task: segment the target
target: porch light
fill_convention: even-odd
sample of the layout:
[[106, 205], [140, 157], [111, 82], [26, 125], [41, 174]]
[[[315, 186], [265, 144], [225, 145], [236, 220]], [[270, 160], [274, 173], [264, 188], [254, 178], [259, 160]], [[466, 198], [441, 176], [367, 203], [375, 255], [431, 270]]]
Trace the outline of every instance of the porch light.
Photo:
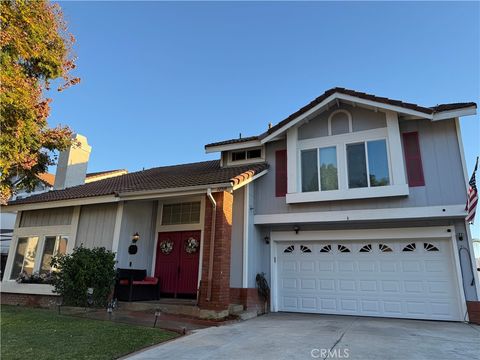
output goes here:
[[294, 225], [293, 230], [294, 230], [297, 235], [300, 230], [300, 227], [298, 225]]
[[140, 239], [140, 236], [137, 231], [134, 235], [133, 233], [132, 240], [132, 242], [135, 243]]

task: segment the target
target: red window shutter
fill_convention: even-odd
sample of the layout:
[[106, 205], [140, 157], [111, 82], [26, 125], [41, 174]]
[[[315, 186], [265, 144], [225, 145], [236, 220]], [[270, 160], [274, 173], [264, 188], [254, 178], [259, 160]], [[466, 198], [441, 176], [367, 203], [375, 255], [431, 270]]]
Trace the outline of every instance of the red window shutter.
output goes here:
[[425, 185], [419, 142], [418, 136], [418, 132], [407, 132], [403, 134], [403, 141], [408, 181], [410, 187], [423, 186]]
[[275, 191], [276, 197], [285, 197], [287, 190], [287, 154], [286, 150], [276, 150], [275, 166], [276, 186]]

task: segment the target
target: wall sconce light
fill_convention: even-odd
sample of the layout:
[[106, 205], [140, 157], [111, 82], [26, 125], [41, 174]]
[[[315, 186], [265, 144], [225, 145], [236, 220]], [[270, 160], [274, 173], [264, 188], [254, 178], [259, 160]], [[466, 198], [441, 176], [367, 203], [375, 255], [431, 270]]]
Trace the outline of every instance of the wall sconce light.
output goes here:
[[264, 238], [266, 244], [269, 244], [270, 242], [270, 238], [267, 234]]
[[139, 236], [138, 232], [135, 232], [137, 233], [133, 234], [132, 238], [132, 242], [135, 244], [140, 238], [140, 234]]
[[300, 230], [300, 227], [298, 225], [294, 225], [293, 230], [294, 230], [297, 235]]
[[462, 233], [458, 233], [456, 234], [457, 236], [457, 240], [462, 241], [463, 241], [464, 234]]

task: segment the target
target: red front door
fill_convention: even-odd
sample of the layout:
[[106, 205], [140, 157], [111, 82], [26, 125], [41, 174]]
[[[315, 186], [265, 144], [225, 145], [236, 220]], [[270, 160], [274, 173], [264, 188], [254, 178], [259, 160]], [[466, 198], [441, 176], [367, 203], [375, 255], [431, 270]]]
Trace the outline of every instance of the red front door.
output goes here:
[[181, 232], [163, 232], [158, 234], [157, 250], [156, 257], [155, 276], [159, 278], [162, 296], [185, 297], [196, 297], [197, 288], [200, 244], [200, 231], [183, 231]]

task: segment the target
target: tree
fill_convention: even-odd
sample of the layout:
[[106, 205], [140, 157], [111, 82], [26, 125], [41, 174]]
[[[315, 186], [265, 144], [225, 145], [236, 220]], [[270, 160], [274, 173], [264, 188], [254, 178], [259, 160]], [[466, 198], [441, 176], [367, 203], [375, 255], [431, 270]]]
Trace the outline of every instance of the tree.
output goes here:
[[0, 5], [0, 44], [1, 48], [0, 65], [0, 203], [5, 204], [11, 195], [13, 186], [12, 179], [20, 179], [19, 184], [27, 188], [33, 188], [37, 181], [36, 174], [45, 172], [49, 166], [55, 163], [54, 150], [63, 150], [70, 146], [72, 132], [67, 126], [59, 126], [55, 128], [49, 128], [47, 122], [50, 111], [50, 99], [45, 96], [45, 92], [49, 90], [51, 82], [57, 79], [61, 80], [57, 90], [61, 91], [80, 82], [79, 78], [73, 77], [70, 72], [75, 68], [75, 59], [72, 54], [72, 48], [75, 38], [68, 33], [61, 9], [58, 4], [52, 4], [44, 0], [29, 1], [25, 0], [1, 0]]

